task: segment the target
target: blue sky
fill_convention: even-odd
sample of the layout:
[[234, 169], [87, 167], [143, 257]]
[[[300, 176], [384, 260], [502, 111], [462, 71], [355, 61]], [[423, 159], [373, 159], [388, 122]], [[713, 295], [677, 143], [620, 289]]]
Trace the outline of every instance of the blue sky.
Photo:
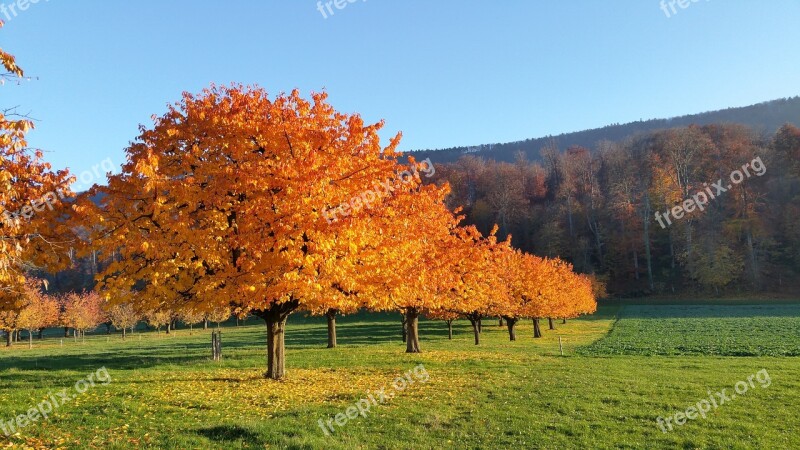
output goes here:
[[[0, 32], [0, 47], [14, 54], [33, 81], [0, 86], [0, 107], [17, 105], [40, 121], [29, 143], [45, 150], [52, 164], [80, 173], [110, 157], [117, 164], [124, 161], [124, 147], [137, 136], [139, 123], [147, 125], [184, 91], [197, 92], [210, 83], [257, 83], [272, 93], [298, 88], [305, 93], [325, 89], [338, 110], [361, 113], [368, 121], [386, 120], [385, 137], [403, 130], [405, 150], [512, 141], [642, 119], [667, 117], [753, 103], [800, 94], [800, 58], [796, 57], [800, 38], [800, 2], [793, 0], [748, 1], [686, 0], [689, 6], [668, 18], [657, 0], [490, 1], [462, 0], [358, 0], [324, 19], [316, 0], [146, 1], [42, 0], [13, 16]], [[15, 1], [0, 0], [6, 7]]]

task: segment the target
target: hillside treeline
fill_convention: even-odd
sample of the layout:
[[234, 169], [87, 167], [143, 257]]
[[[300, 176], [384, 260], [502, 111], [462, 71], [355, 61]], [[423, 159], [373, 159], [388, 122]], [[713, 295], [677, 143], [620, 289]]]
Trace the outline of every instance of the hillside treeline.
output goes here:
[[[515, 247], [540, 255], [566, 258], [581, 272], [596, 274], [607, 281], [611, 292], [620, 295], [692, 292], [722, 293], [743, 291], [772, 292], [788, 291], [796, 287], [800, 261], [800, 128], [785, 124], [773, 137], [741, 125], [706, 125], [672, 129], [642, 134], [620, 142], [601, 142], [591, 149], [577, 146], [560, 149], [554, 142], [541, 149], [539, 162], [530, 162], [521, 151], [513, 164], [469, 156], [437, 168], [437, 182], [448, 181], [452, 186], [451, 205], [463, 205], [466, 219], [484, 232], [499, 223], [501, 237], [511, 233]], [[709, 199], [703, 206], [701, 192]]]
[[664, 119], [641, 120], [624, 124], [614, 124], [599, 128], [515, 142], [482, 145], [473, 147], [458, 147], [436, 150], [428, 150], [417, 152], [421, 159], [431, 158], [436, 164], [454, 162], [464, 154], [468, 154], [498, 161], [513, 162], [518, 152], [523, 152], [529, 160], [539, 160], [539, 153], [541, 148], [552, 143], [565, 148], [573, 145], [591, 147], [597, 142], [605, 140], [618, 141], [637, 134], [653, 132], [657, 130], [694, 125], [708, 125], [724, 123], [732, 123], [746, 125], [761, 133], [773, 134], [785, 123], [795, 121], [800, 115], [800, 96], [775, 100], [754, 105]]

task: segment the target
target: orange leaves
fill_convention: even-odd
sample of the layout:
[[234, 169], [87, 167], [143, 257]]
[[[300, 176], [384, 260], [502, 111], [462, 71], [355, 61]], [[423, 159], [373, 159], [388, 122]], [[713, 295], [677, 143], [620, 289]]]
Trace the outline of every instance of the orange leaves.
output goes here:
[[131, 329], [140, 321], [141, 316], [132, 304], [128, 303], [124, 303], [111, 306], [106, 303], [103, 307], [108, 320], [115, 328], [122, 330]]
[[[16, 63], [14, 56], [0, 49], [0, 64], [12, 75], [19, 77], [23, 77], [23, 71]], [[3, 20], [0, 20], [0, 29], [4, 26]], [[2, 77], [0, 77], [0, 81], [2, 81]]]
[[[386, 202], [354, 219], [330, 227], [321, 216], [323, 210], [352, 197], [395, 173], [400, 166], [394, 157], [398, 139], [381, 149], [378, 131], [382, 124], [365, 125], [360, 117], [337, 113], [326, 101], [326, 94], [313, 94], [310, 100], [303, 99], [297, 91], [270, 99], [262, 89], [236, 85], [229, 87], [213, 86], [198, 95], [187, 94], [131, 145], [122, 174], [112, 177], [108, 186], [96, 192], [105, 196], [100, 209], [82, 203], [90, 215], [103, 218], [104, 228], [95, 235], [95, 243], [108, 252], [119, 251], [122, 257], [101, 276], [103, 288], [120, 293], [142, 286], [140, 300], [152, 308], [155, 296], [170, 304], [211, 311], [220, 306], [235, 306], [243, 311], [269, 309], [271, 305], [297, 298], [309, 309], [341, 301], [343, 309], [353, 308], [358, 286], [353, 279], [363, 279], [359, 274], [366, 264], [362, 251], [375, 245], [378, 233], [364, 227], [365, 223], [373, 224], [371, 215], [387, 208]], [[412, 197], [417, 186], [410, 186], [401, 193]], [[412, 200], [393, 198], [399, 205]]]
[[104, 301], [97, 293], [91, 292], [85, 292], [81, 293], [70, 293], [61, 298], [61, 307], [63, 311], [61, 318], [61, 325], [67, 327], [82, 331], [94, 329], [106, 320], [106, 318], [103, 308]]
[[[64, 209], [57, 193], [70, 194], [62, 188], [71, 178], [67, 171], [52, 172], [49, 164], [42, 160], [42, 151], [30, 152], [24, 135], [34, 127], [30, 120], [10, 120], [0, 112], [0, 310], [15, 308], [23, 295], [24, 271], [30, 267], [40, 267], [55, 268], [62, 267], [69, 262], [63, 253], [55, 251], [56, 245], [71, 233], [63, 219]], [[13, 56], [0, 49], [0, 63], [9, 74], [0, 74], [0, 82], [8, 76], [23, 76], [22, 69], [17, 66]], [[47, 200], [47, 207], [42, 204]]]

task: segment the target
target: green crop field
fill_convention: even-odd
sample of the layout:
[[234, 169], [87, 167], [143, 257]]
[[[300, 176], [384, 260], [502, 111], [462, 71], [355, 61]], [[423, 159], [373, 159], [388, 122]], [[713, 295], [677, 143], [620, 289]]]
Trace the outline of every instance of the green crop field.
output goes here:
[[785, 304], [781, 305], [667, 305], [652, 306], [636, 305], [625, 306], [619, 313], [619, 319], [610, 334], [581, 352], [590, 355], [698, 355], [721, 356], [800, 356], [800, 305]]
[[[516, 342], [508, 342], [508, 334], [493, 321], [485, 321], [481, 346], [474, 346], [468, 323], [457, 323], [455, 339], [449, 342], [444, 323], [421, 322], [423, 354], [406, 355], [400, 339], [400, 320], [388, 315], [359, 315], [339, 319], [339, 348], [327, 350], [325, 322], [293, 315], [287, 332], [288, 376], [284, 381], [263, 380], [265, 326], [254, 322], [223, 327], [223, 361], [210, 362], [210, 332], [181, 330], [171, 336], [143, 333], [128, 337], [88, 336], [84, 342], [54, 338], [0, 350], [0, 421], [7, 423], [63, 389], [75, 397], [10, 438], [0, 434], [0, 448], [269, 448], [273, 449], [612, 448], [646, 449], [663, 448], [799, 448], [800, 359], [792, 357], [798, 346], [798, 305], [602, 306], [597, 315], [563, 325], [534, 341], [530, 322], [521, 324]], [[717, 406], [706, 415], [663, 433], [655, 420], [683, 411], [723, 389], [732, 392], [736, 384], [761, 371], [767, 371], [769, 383], [754, 382], [746, 393]], [[383, 390], [394, 395], [327, 433], [320, 425]], [[79, 395], [74, 385], [91, 373], [95, 383]], [[400, 390], [393, 387], [399, 376], [414, 381]], [[565, 356], [560, 356], [558, 337], [562, 338]], [[109, 376], [96, 376], [103, 366]]]

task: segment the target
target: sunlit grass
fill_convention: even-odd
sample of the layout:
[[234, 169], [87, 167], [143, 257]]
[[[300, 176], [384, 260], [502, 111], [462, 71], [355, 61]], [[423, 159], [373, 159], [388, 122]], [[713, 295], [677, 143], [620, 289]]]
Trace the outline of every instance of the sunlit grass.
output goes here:
[[[265, 326], [253, 321], [241, 327], [229, 326], [223, 329], [223, 362], [210, 362], [210, 332], [181, 330], [169, 337], [152, 333], [130, 336], [124, 343], [119, 336], [89, 336], [84, 343], [50, 338], [30, 351], [23, 345], [0, 352], [0, 421], [29, 409], [53, 390], [67, 388], [99, 367], [106, 366], [114, 380], [106, 386], [97, 386], [47, 419], [23, 429], [13, 445], [77, 448], [322, 448], [329, 449], [416, 448], [798, 448], [800, 441], [794, 431], [800, 426], [796, 405], [800, 404], [800, 360], [791, 358], [652, 357], [634, 356], [592, 357], [579, 355], [583, 347], [608, 335], [620, 306], [603, 307], [595, 317], [572, 321], [550, 332], [544, 320], [545, 337], [534, 341], [531, 321], [519, 323], [516, 342], [508, 342], [508, 333], [493, 320], [485, 320], [481, 346], [474, 346], [468, 322], [457, 323], [455, 340], [448, 341], [444, 323], [421, 322], [423, 354], [406, 356], [401, 340], [399, 315], [361, 315], [339, 319], [339, 349], [327, 349], [324, 321], [292, 316], [287, 336], [288, 380], [277, 382], [261, 378], [265, 363]], [[682, 410], [707, 396], [707, 391], [724, 389], [766, 367], [774, 383], [767, 389], [757, 389], [733, 403], [724, 405], [705, 420], [694, 421], [666, 435], [657, 428], [655, 419]], [[318, 426], [318, 419], [328, 419], [422, 363], [431, 379], [408, 388], [386, 404], [375, 406], [367, 416], [352, 420], [328, 438]], [[559, 336], [566, 356], [560, 357]]]

